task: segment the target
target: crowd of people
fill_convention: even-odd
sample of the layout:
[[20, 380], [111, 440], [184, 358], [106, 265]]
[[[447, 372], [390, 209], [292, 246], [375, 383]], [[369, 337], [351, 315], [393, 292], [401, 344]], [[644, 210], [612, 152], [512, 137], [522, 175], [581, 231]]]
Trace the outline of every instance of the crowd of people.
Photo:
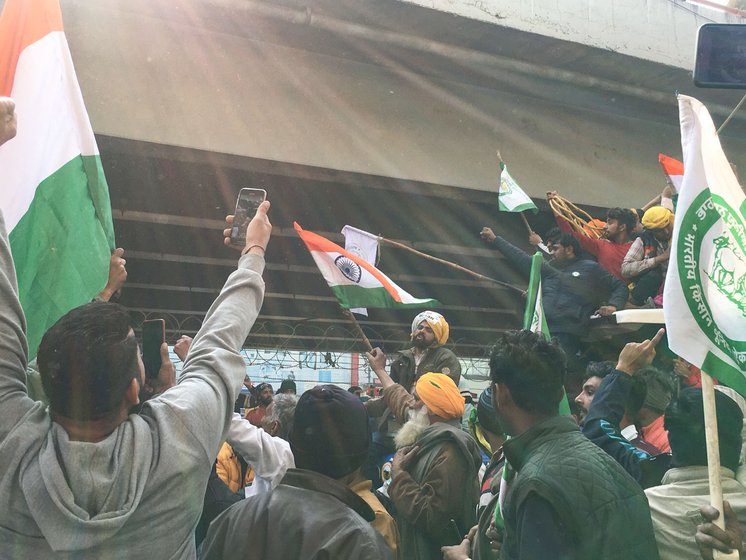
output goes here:
[[[627, 343], [613, 361], [589, 361], [584, 336], [591, 314], [607, 315], [626, 306], [658, 305], [668, 255], [673, 213], [665, 204], [646, 209], [640, 222], [629, 209], [609, 210], [605, 239], [589, 239], [558, 220], [559, 231], [546, 236], [551, 261], [543, 266], [544, 304], [552, 340], [524, 329], [500, 333], [489, 356], [490, 385], [479, 396], [463, 390], [460, 359], [447, 346], [450, 326], [443, 315], [427, 310], [414, 317], [407, 346], [388, 358], [378, 347], [365, 355], [382, 388], [382, 397], [368, 398], [359, 387], [317, 386], [297, 396], [295, 383], [285, 379], [275, 395], [271, 384], [252, 385], [240, 351], [264, 301], [264, 254], [270, 239], [269, 202], [263, 202], [250, 222], [238, 262], [193, 339], [182, 336], [173, 349], [185, 364], [177, 382], [166, 344], [162, 344], [159, 375], [147, 379], [128, 310], [109, 300], [127, 279], [123, 250], [113, 252], [108, 283], [95, 300], [63, 315], [44, 335], [35, 361], [29, 364], [25, 328], [7, 232], [0, 213], [0, 490], [5, 499], [0, 515], [0, 558], [115, 558], [388, 559], [660, 559], [712, 558], [713, 550], [743, 550], [741, 527], [746, 523], [746, 465], [742, 435], [746, 402], [738, 393], [719, 385], [716, 399], [724, 507], [721, 513], [708, 505], [707, 458], [699, 372], [681, 359], [663, 359], [655, 353], [664, 329], [642, 342]], [[528, 275], [530, 255], [484, 228], [481, 235]], [[585, 371], [572, 415], [559, 414], [570, 372]], [[16, 125], [12, 99], [0, 99], [0, 145], [14, 137]], [[723, 514], [725, 531], [712, 523]]]

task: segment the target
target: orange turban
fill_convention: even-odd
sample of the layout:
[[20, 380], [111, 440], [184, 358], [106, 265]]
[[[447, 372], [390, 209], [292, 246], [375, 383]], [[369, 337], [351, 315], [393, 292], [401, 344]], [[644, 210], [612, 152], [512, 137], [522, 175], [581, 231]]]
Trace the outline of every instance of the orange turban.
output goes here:
[[439, 373], [426, 373], [417, 380], [415, 389], [418, 396], [427, 407], [430, 412], [442, 418], [450, 419], [462, 416], [464, 412], [464, 400], [458, 388], [452, 379], [446, 375]]

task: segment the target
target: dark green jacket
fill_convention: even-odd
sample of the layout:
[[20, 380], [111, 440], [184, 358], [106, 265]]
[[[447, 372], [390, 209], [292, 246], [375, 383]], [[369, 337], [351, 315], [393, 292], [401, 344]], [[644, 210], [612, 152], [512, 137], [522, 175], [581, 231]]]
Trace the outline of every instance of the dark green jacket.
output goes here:
[[[533, 536], [516, 534], [520, 521], [521, 507], [532, 492], [547, 501], [569, 534], [574, 552], [572, 557], [578, 560], [659, 560], [647, 499], [639, 485], [619, 464], [582, 435], [570, 417], [556, 416], [540, 422], [519, 436], [506, 442], [504, 448], [506, 458], [517, 472], [510, 485], [504, 508], [505, 531], [500, 559], [521, 559], [520, 542]], [[552, 557], [551, 551], [547, 551], [547, 558]]]
[[442, 373], [452, 378], [457, 387], [460, 380], [461, 367], [458, 359], [452, 351], [443, 347], [428, 349], [419, 365], [415, 366], [414, 354], [412, 349], [406, 349], [396, 353], [390, 367], [391, 376], [393, 380], [411, 392], [415, 381], [421, 376], [429, 372]]

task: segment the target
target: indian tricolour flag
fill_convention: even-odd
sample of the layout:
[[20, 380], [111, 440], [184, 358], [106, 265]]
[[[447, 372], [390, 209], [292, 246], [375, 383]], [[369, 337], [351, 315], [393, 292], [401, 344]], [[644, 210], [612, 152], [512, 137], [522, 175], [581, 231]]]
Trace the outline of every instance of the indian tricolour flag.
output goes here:
[[672, 187], [677, 194], [681, 190], [681, 186], [684, 175], [684, 164], [680, 161], [659, 152], [659, 162], [665, 175], [667, 176]]
[[29, 350], [34, 355], [44, 331], [68, 310], [90, 300], [106, 284], [109, 260], [114, 241], [109, 195], [91, 125], [86, 112], [63, 28], [59, 0], [6, 0], [0, 20], [0, 96], [14, 97], [18, 119], [18, 135], [0, 148], [0, 207], [4, 213], [17, 273], [21, 301], [27, 318]]
[[529, 196], [522, 190], [518, 184], [509, 173], [507, 167], [503, 161], [500, 161], [501, 173], [498, 194], [498, 203], [500, 211], [513, 212], [521, 212], [527, 210], [532, 210], [538, 213], [538, 209]]
[[366, 307], [376, 308], [432, 307], [441, 305], [437, 300], [415, 298], [397, 285], [376, 267], [325, 238], [312, 232], [303, 230], [299, 224], [294, 223], [294, 227], [310, 252], [321, 273], [341, 305], [345, 309]]

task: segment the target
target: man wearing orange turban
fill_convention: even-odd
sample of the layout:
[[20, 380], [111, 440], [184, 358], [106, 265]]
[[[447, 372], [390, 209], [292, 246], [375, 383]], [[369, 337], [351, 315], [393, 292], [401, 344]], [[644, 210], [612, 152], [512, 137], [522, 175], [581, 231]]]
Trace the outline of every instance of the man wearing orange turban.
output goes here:
[[[392, 358], [390, 369], [393, 380], [410, 392], [419, 378], [426, 372], [438, 372], [449, 376], [455, 384], [459, 384], [461, 367], [458, 357], [450, 350], [444, 347], [449, 337], [449, 324], [441, 314], [430, 310], [418, 314], [411, 324], [410, 347], [395, 353]], [[394, 437], [407, 417], [396, 417], [388, 407], [383, 398], [366, 401], [366, 407], [370, 416], [377, 419], [370, 460], [364, 468], [364, 472], [377, 484], [381, 484], [380, 475], [377, 470], [385, 457], [395, 452]]]
[[383, 387], [383, 399], [397, 418], [408, 419], [395, 438], [398, 450], [392, 462], [391, 479], [388, 493], [397, 511], [396, 520], [400, 533], [399, 557], [416, 560], [441, 557], [440, 547], [455, 543], [451, 520], [455, 522], [461, 536], [476, 522], [475, 512], [479, 493], [478, 476], [481, 460], [478, 445], [471, 435], [461, 429], [460, 424], [464, 408], [464, 400], [452, 378], [441, 373], [425, 373], [417, 379], [413, 394], [392, 379], [385, 369], [386, 357], [380, 349], [376, 348], [366, 356]]

